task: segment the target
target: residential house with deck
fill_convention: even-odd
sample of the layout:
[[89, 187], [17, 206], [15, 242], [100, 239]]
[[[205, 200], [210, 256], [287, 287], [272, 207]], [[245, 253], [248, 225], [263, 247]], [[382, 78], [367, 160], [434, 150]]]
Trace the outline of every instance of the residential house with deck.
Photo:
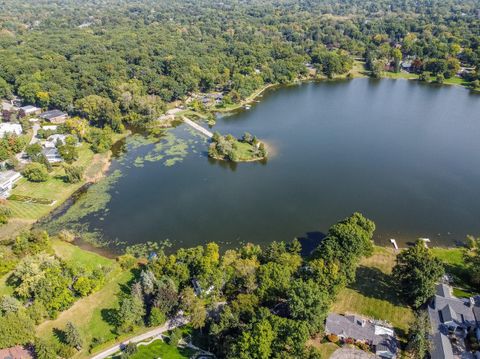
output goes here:
[[391, 359], [396, 358], [398, 345], [393, 328], [386, 323], [365, 318], [355, 314], [347, 315], [342, 315], [334, 313], [330, 313], [326, 319], [325, 334], [333, 334], [345, 341], [351, 339], [369, 344], [375, 354], [381, 358]]
[[474, 355], [466, 351], [465, 338], [469, 332], [474, 331], [478, 340], [480, 340], [480, 300], [479, 296], [468, 298], [458, 298], [453, 295], [452, 287], [446, 284], [442, 283], [436, 287], [436, 293], [428, 307], [428, 312], [432, 328], [432, 348], [431, 357], [437, 359], [445, 359], [467, 357]]

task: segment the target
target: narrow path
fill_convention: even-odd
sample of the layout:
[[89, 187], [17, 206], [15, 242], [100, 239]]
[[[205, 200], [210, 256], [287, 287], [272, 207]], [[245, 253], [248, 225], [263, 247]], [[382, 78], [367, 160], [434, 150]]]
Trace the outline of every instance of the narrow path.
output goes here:
[[211, 138], [213, 137], [213, 133], [212, 133], [203, 127], [199, 125], [191, 120], [183, 116], [182, 118], [185, 123], [193, 128], [198, 131], [205, 135], [209, 138]]
[[165, 332], [184, 325], [188, 323], [189, 319], [182, 315], [178, 315], [178, 316], [168, 321], [163, 325], [143, 334], [133, 337], [122, 342], [90, 358], [93, 359], [103, 359], [108, 357], [116, 353], [129, 343], [137, 343], [145, 340], [151, 338], [156, 337]]

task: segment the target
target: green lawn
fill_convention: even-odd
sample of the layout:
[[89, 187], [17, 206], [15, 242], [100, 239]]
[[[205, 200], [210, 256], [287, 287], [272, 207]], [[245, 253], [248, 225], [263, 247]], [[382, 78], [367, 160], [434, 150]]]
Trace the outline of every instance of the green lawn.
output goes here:
[[99, 266], [112, 267], [115, 265], [115, 261], [93, 252], [87, 251], [82, 249], [77, 246], [60, 240], [54, 239], [52, 242], [52, 246], [57, 256], [58, 256], [70, 264], [91, 270], [96, 268]]
[[180, 348], [169, 345], [161, 340], [156, 340], [148, 345], [142, 345], [138, 347], [138, 352], [130, 357], [132, 359], [153, 359], [157, 358], [168, 359], [188, 359], [196, 352], [192, 350], [187, 348]]
[[110, 271], [107, 275], [104, 287], [90, 296], [80, 299], [70, 308], [59, 315], [55, 320], [47, 321], [37, 327], [37, 335], [44, 337], [48, 337], [53, 338], [53, 329], [58, 328], [63, 329], [69, 320], [76, 324], [84, 339], [84, 349], [75, 356], [79, 358], [84, 358], [89, 356], [88, 350], [94, 338], [101, 339], [104, 343], [101, 348], [106, 347], [112, 344], [117, 340], [117, 336], [114, 332], [114, 326], [110, 319], [112, 311], [118, 307], [118, 294], [123, 286], [130, 281], [132, 277], [132, 273], [128, 271], [123, 271], [114, 260], [89, 251], [84, 250], [72, 244], [53, 239], [52, 246], [57, 255], [72, 265], [87, 268], [94, 268], [101, 265], [110, 267]]
[[341, 291], [332, 307], [332, 311], [340, 313], [356, 313], [376, 319], [386, 320], [392, 324], [400, 336], [404, 336], [410, 324], [413, 320], [413, 312], [401, 302], [395, 290], [395, 285], [392, 281], [391, 275], [391, 271], [395, 263], [395, 253], [393, 249], [380, 247], [375, 247], [374, 254], [370, 257], [363, 260], [357, 271], [357, 278], [355, 283]]
[[474, 288], [469, 282], [469, 275], [463, 257], [464, 252], [462, 248], [432, 248], [433, 254], [442, 261], [445, 267], [445, 271], [453, 277], [454, 291], [454, 295], [461, 297], [468, 297], [472, 294], [478, 294], [479, 292], [478, 288]]

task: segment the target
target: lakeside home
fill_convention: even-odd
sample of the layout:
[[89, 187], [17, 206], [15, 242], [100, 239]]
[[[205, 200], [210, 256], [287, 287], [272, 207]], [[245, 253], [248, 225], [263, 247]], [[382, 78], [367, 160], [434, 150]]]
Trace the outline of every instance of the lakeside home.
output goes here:
[[8, 171], [4, 171], [0, 172], [0, 198], [6, 198], [9, 196], [14, 184], [22, 177], [20, 173], [10, 170], [6, 170]]
[[437, 286], [435, 295], [431, 303], [428, 307], [428, 312], [432, 328], [432, 343], [433, 349], [431, 353], [432, 358], [447, 359], [458, 357], [468, 357], [471, 353], [467, 350], [466, 339], [469, 332], [473, 331], [478, 341], [480, 339], [480, 296], [473, 297], [465, 299], [455, 297], [452, 293], [452, 287], [442, 283]]
[[331, 312], [326, 319], [325, 331], [327, 335], [332, 334], [337, 336], [343, 341], [347, 342], [352, 339], [369, 345], [374, 353], [381, 358], [385, 358], [392, 359], [396, 358], [398, 345], [394, 330], [385, 323], [365, 318], [355, 314], [347, 315], [342, 315]]

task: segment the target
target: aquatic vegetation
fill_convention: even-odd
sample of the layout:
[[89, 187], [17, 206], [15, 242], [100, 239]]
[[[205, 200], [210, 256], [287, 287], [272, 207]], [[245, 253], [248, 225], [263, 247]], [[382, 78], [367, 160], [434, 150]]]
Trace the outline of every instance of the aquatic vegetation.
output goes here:
[[108, 212], [107, 206], [111, 199], [110, 191], [112, 187], [118, 180], [121, 176], [121, 170], [116, 170], [111, 174], [90, 187], [75, 200], [74, 202], [65, 212], [55, 216], [43, 226], [46, 229], [51, 233], [56, 233], [63, 229], [70, 229], [74, 231], [84, 233], [86, 230], [85, 226], [79, 224], [81, 219], [91, 214], [101, 212], [101, 211]]

